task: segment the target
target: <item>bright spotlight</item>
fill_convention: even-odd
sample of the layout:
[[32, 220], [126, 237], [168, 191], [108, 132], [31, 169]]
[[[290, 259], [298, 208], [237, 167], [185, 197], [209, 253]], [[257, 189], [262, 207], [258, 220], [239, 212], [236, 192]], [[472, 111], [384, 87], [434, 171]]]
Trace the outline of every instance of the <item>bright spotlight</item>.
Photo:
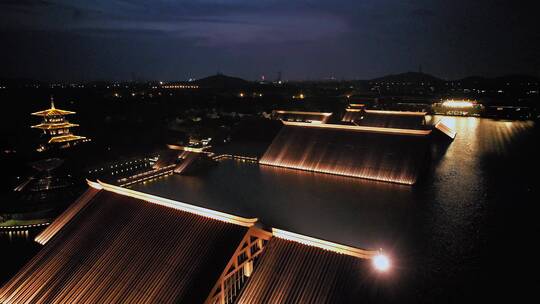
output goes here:
[[390, 261], [388, 257], [382, 254], [377, 254], [373, 259], [373, 264], [375, 268], [376, 269], [383, 272], [388, 270], [390, 267]]

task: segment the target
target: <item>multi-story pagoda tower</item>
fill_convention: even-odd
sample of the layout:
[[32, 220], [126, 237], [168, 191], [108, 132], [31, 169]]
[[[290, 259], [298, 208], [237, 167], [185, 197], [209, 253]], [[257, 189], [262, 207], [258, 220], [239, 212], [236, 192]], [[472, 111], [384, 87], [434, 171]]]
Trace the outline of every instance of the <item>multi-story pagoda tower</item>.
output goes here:
[[66, 148], [75, 145], [80, 142], [87, 141], [86, 137], [76, 135], [72, 134], [70, 129], [80, 125], [71, 123], [64, 116], [75, 114], [75, 112], [55, 108], [54, 101], [51, 96], [51, 108], [33, 113], [32, 115], [43, 117], [42, 123], [30, 127], [43, 130], [44, 136], [48, 137], [48, 141], [39, 147], [37, 151], [44, 151], [51, 147], [56, 146], [60, 148]]

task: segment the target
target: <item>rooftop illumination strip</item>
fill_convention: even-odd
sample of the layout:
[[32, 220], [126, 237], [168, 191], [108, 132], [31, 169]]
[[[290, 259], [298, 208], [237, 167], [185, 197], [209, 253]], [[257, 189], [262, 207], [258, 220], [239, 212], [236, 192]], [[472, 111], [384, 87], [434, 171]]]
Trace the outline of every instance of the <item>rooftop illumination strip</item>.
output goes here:
[[418, 116], [423, 116], [427, 115], [427, 112], [422, 112], [402, 111], [396, 111], [376, 110], [365, 110], [366, 113], [380, 114], [399, 115]]
[[78, 124], [68, 123], [70, 122], [65, 122], [63, 123], [43, 123], [36, 125], [31, 126], [31, 128], [48, 129], [46, 130], [52, 129], [67, 128], [80, 126]]
[[51, 138], [48, 143], [59, 143], [76, 140], [81, 139], [85, 139], [86, 137], [69, 134], [70, 135], [66, 135], [56, 136]]
[[76, 114], [76, 112], [64, 110], [54, 108], [50, 108], [52, 109], [49, 109], [32, 113], [31, 114], [31, 115], [40, 116], [46, 116], [65, 115]]
[[432, 130], [422, 130], [408, 129], [386, 128], [377, 127], [357, 126], [346, 125], [326, 124], [314, 124], [298, 122], [294, 122], [282, 121], [284, 125], [303, 127], [320, 128], [324, 128], [338, 130], [346, 130], [353, 131], [368, 132], [386, 134], [408, 135], [417, 136], [426, 136], [431, 134]]
[[274, 112], [281, 114], [298, 114], [313, 115], [328, 116], [332, 115], [332, 113], [322, 112], [312, 112], [294, 111], [277, 110]]
[[199, 148], [183, 146], [171, 144], [167, 144], [167, 147], [170, 149], [184, 151], [199, 153], [201, 153], [206, 152], [204, 151], [208, 149], [212, 146], [207, 146]]
[[279, 238], [296, 242], [300, 243], [305, 245], [312, 246], [326, 250], [359, 258], [366, 259], [371, 259], [377, 255], [380, 251], [372, 250], [368, 250], [356, 248], [323, 240], [287, 231], [275, 228], [272, 228], [273, 236]]
[[371, 180], [388, 182], [392, 183], [408, 185], [412, 185], [415, 183], [415, 179], [406, 179], [404, 178], [394, 179], [387, 177], [375, 176], [361, 173], [359, 174], [350, 174], [343, 172], [332, 170], [318, 169], [314, 169], [308, 166], [299, 165], [283, 164], [277, 163], [273, 161], [269, 161], [261, 160], [259, 164], [277, 167], [292, 169], [301, 170], [311, 172], [322, 173], [336, 175], [353, 177], [366, 179]]
[[102, 187], [102, 189], [122, 195], [138, 199], [175, 209], [222, 221], [225, 222], [235, 224], [246, 227], [251, 227], [259, 220], [256, 218], [245, 218], [221, 212], [176, 201], [128, 189], [98, 181], [97, 183]]

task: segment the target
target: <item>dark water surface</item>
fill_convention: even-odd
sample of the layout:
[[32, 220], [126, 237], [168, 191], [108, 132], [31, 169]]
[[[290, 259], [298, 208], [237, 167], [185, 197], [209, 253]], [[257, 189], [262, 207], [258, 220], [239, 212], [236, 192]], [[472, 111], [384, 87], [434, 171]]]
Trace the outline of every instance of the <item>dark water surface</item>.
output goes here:
[[513, 298], [520, 295], [514, 291], [525, 287], [520, 278], [524, 260], [530, 253], [522, 250], [530, 244], [533, 205], [537, 192], [536, 168], [540, 151], [534, 144], [539, 142], [538, 130], [532, 122], [508, 121], [458, 117], [435, 117], [456, 128], [458, 135], [454, 142], [433, 157], [431, 169], [421, 178], [420, 183], [412, 187], [270, 167], [232, 161], [224, 161], [204, 174], [196, 176], [173, 176], [135, 186], [135, 189], [246, 217], [258, 217], [265, 225], [363, 248], [383, 248], [393, 259], [392, 280], [389, 298], [396, 301], [455, 302], [476, 297]]
[[[383, 248], [392, 258], [393, 267], [380, 284], [385, 298], [393, 302], [464, 302], [474, 298], [515, 300], [531, 291], [532, 283], [525, 276], [534, 269], [532, 261], [536, 259], [533, 229], [536, 216], [533, 209], [538, 192], [537, 169], [540, 157], [538, 128], [531, 122], [503, 121], [475, 118], [443, 117], [447, 124], [455, 126], [458, 133], [457, 138], [448, 148], [436, 153], [429, 169], [420, 179], [420, 183], [412, 187], [270, 167], [232, 161], [224, 161], [197, 176], [182, 176], [176, 175], [134, 186], [134, 189], [246, 217], [257, 217], [266, 225], [354, 246], [369, 249]], [[0, 239], [0, 249], [4, 252], [17, 252], [13, 244]], [[20, 257], [19, 262], [28, 258]]]

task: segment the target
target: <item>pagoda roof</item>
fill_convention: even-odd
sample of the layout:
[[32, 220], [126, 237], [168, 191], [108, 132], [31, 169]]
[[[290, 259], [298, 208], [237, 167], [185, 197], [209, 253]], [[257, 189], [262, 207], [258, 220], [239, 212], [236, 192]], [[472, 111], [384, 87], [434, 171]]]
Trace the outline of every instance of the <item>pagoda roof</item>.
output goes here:
[[76, 140], [85, 139], [86, 137], [74, 135], [72, 134], [65, 134], [67, 135], [56, 136], [51, 138], [48, 143], [60, 143], [72, 141]]
[[47, 130], [60, 129], [75, 127], [80, 126], [77, 124], [75, 124], [67, 122], [63, 122], [61, 123], [42, 123], [37, 125], [31, 126], [31, 128], [35, 128]]
[[40, 116], [61, 116], [66, 115], [75, 114], [76, 112], [58, 109], [56, 109], [54, 103], [54, 101], [51, 97], [51, 107], [48, 109], [32, 113], [31, 114], [31, 115]]

